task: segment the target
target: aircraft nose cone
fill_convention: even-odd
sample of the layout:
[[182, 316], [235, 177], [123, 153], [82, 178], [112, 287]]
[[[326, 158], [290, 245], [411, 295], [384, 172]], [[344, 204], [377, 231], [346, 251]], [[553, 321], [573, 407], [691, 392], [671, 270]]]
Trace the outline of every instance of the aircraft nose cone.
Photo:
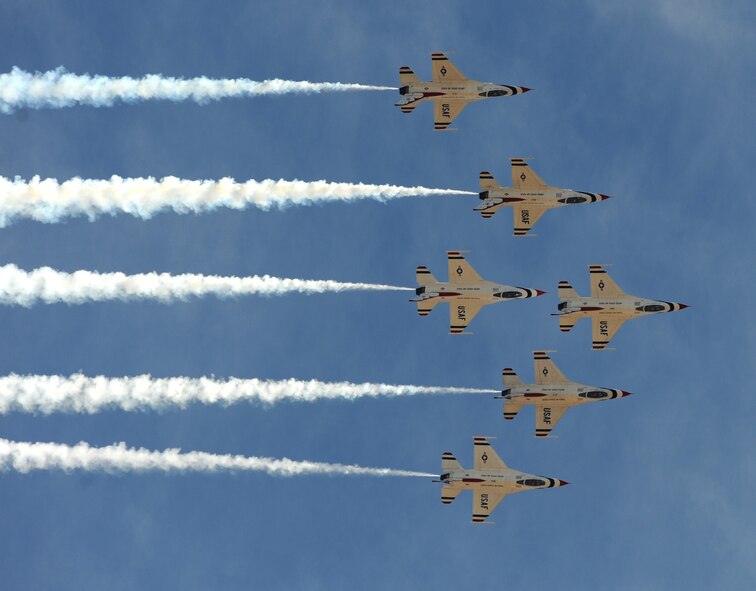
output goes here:
[[632, 395], [632, 393], [627, 391], [621, 390], [622, 397], [624, 397]]
[[559, 482], [559, 486], [564, 486], [570, 484], [569, 482], [565, 481], [560, 479]]
[[525, 87], [521, 87], [522, 93], [525, 93], [530, 91], [532, 89]]
[[679, 304], [678, 305], [680, 310], [684, 309], [690, 306], [681, 303]]
[[602, 199], [602, 200], [606, 200], [611, 198], [611, 196], [603, 194], [599, 194]]
[[536, 297], [539, 296], [546, 294], [546, 292], [541, 290], [536, 289]]

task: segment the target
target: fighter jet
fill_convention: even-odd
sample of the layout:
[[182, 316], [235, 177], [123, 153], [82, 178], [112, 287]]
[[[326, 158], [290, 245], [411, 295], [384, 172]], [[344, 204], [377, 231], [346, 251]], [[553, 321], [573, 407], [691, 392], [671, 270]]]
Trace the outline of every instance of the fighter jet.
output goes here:
[[539, 296], [545, 293], [541, 290], [498, 284], [483, 279], [464, 258], [461, 251], [447, 251], [449, 281], [441, 284], [431, 273], [426, 266], [417, 266], [416, 273], [418, 288], [414, 291], [418, 297], [409, 301], [417, 302], [419, 316], [427, 316], [438, 303], [448, 300], [450, 307], [450, 334], [470, 334], [463, 331], [485, 305], [521, 298], [529, 298]]
[[410, 113], [423, 101], [432, 100], [434, 104], [435, 122], [435, 130], [448, 130], [451, 123], [461, 112], [468, 103], [494, 97], [522, 94], [531, 90], [525, 87], [496, 84], [467, 79], [448, 58], [444, 52], [431, 53], [432, 60], [433, 78], [431, 82], [424, 82], [407, 66], [400, 67], [400, 101], [395, 105], [400, 107], [403, 113]]
[[442, 473], [438, 482], [444, 483], [441, 490], [441, 500], [443, 504], [450, 504], [464, 489], [471, 489], [473, 493], [472, 523], [486, 523], [486, 520], [506, 495], [530, 490], [563, 486], [570, 484], [564, 480], [525, 473], [506, 466], [488, 442], [488, 438], [483, 436], [474, 436], [474, 470], [465, 470], [451, 452], [443, 452], [441, 465]]
[[562, 332], [569, 332], [580, 318], [587, 317], [592, 318], [593, 350], [603, 350], [626, 320], [652, 314], [682, 310], [688, 307], [684, 304], [647, 299], [625, 294], [611, 278], [602, 265], [589, 265], [591, 292], [591, 298], [581, 297], [566, 280], [558, 283], [558, 294], [561, 301], [558, 306], [558, 313], [552, 315], [559, 316], [560, 328]]
[[512, 421], [525, 405], [534, 405], [536, 416], [535, 434], [537, 438], [549, 437], [552, 430], [570, 407], [577, 406], [588, 403], [626, 397], [632, 393], [626, 391], [586, 385], [569, 381], [544, 351], [534, 351], [534, 364], [535, 384], [524, 384], [511, 368], [505, 368], [502, 373], [505, 388], [500, 398], [505, 398], [503, 409], [504, 419]]
[[501, 207], [512, 207], [514, 215], [514, 236], [525, 236], [538, 220], [548, 209], [581, 203], [591, 203], [610, 199], [608, 195], [564, 189], [548, 185], [533, 171], [523, 158], [511, 158], [512, 187], [501, 187], [489, 171], [480, 172], [480, 198], [483, 202], [474, 210], [480, 212], [484, 218], [491, 218]]

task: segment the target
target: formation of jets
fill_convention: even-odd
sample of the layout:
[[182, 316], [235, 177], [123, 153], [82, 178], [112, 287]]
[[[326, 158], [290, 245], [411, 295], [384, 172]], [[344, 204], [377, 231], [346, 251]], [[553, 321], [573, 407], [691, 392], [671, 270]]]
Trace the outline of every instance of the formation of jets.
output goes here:
[[[547, 438], [569, 408], [591, 403], [627, 397], [631, 394], [625, 390], [587, 385], [568, 380], [544, 350], [534, 351], [534, 384], [525, 384], [510, 367], [502, 371], [503, 390], [498, 398], [504, 400], [503, 415], [505, 420], [513, 420], [526, 405], [535, 408], [535, 438]], [[559, 302], [556, 313], [561, 332], [569, 332], [581, 318], [588, 317], [592, 320], [592, 349], [604, 350], [626, 320], [648, 315], [685, 309], [685, 304], [626, 295], [608, 274], [603, 265], [591, 265], [589, 269], [591, 297], [581, 297], [566, 280], [558, 283]], [[472, 522], [485, 524], [489, 516], [506, 495], [529, 490], [564, 486], [568, 483], [560, 479], [530, 474], [508, 468], [490, 445], [487, 437], [474, 436], [474, 469], [465, 470], [451, 452], [443, 452], [440, 478], [442, 503], [450, 505], [465, 488], [473, 491]], [[424, 265], [416, 268], [417, 289], [415, 301], [419, 316], [427, 316], [441, 301], [449, 304], [451, 334], [466, 334], [465, 329], [484, 306], [509, 300], [532, 298], [546, 293], [534, 288], [512, 286], [484, 280], [465, 259], [461, 251], [448, 251], [448, 280], [440, 283]], [[480, 204], [473, 209], [488, 219], [505, 206], [513, 209], [514, 237], [526, 236], [547, 210], [570, 205], [603, 201], [610, 198], [607, 194], [572, 190], [546, 184], [531, 168], [525, 158], [511, 158], [511, 187], [502, 187], [489, 171], [480, 172]], [[409, 67], [400, 67], [400, 101], [396, 104], [405, 113], [410, 113], [422, 102], [434, 102], [434, 129], [445, 131], [468, 103], [494, 97], [511, 96], [528, 92], [526, 87], [488, 83], [467, 79], [443, 52], [431, 54], [433, 75], [430, 82], [421, 81]]]

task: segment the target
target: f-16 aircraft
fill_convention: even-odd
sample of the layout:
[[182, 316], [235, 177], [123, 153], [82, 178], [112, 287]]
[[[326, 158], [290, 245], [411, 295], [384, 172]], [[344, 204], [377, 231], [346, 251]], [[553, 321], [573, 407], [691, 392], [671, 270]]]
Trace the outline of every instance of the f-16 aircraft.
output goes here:
[[550, 436], [552, 430], [570, 407], [577, 406], [588, 403], [625, 397], [632, 393], [626, 391], [586, 385], [568, 380], [550, 358], [545, 351], [534, 351], [534, 366], [535, 384], [524, 384], [511, 368], [505, 368], [502, 373], [502, 379], [505, 387], [500, 398], [504, 398], [503, 415], [506, 420], [513, 420], [525, 405], [535, 405], [535, 436], [539, 438]]
[[512, 187], [501, 187], [489, 171], [480, 171], [480, 198], [483, 202], [474, 210], [480, 212], [484, 218], [491, 218], [501, 207], [512, 207], [514, 215], [514, 236], [525, 236], [543, 214], [549, 209], [575, 204], [601, 201], [611, 198], [607, 195], [564, 189], [548, 185], [533, 171], [523, 158], [511, 158]]
[[558, 283], [558, 294], [561, 301], [558, 306], [558, 313], [552, 315], [559, 316], [560, 328], [562, 332], [569, 332], [580, 318], [588, 317], [592, 318], [592, 341], [594, 350], [604, 349], [626, 320], [657, 313], [677, 311], [689, 307], [684, 304], [642, 298], [624, 293], [611, 278], [602, 265], [590, 265], [589, 270], [590, 274], [591, 298], [581, 297], [566, 280]]
[[431, 53], [433, 74], [431, 82], [424, 82], [407, 66], [400, 67], [400, 101], [395, 105], [400, 107], [403, 113], [410, 113], [422, 102], [430, 100], [434, 102], [434, 112], [435, 130], [447, 130], [452, 122], [461, 112], [467, 104], [488, 98], [521, 94], [531, 90], [525, 87], [496, 84], [467, 79], [448, 58], [444, 52]]
[[414, 291], [418, 297], [409, 301], [417, 302], [419, 316], [427, 316], [438, 303], [448, 300], [450, 307], [450, 334], [463, 334], [465, 329], [481, 309], [485, 305], [521, 298], [529, 298], [539, 296], [546, 293], [540, 290], [499, 284], [484, 280], [464, 258], [461, 251], [447, 251], [449, 282], [441, 283], [433, 276], [426, 266], [417, 266], [416, 273], [418, 288]]
[[489, 516], [506, 495], [530, 490], [563, 486], [570, 484], [564, 480], [530, 474], [508, 468], [490, 445], [486, 436], [474, 436], [474, 467], [471, 471], [463, 468], [451, 452], [443, 452], [441, 465], [442, 473], [438, 482], [444, 483], [441, 490], [441, 500], [443, 504], [450, 504], [464, 489], [471, 489], [473, 493], [473, 502], [472, 519], [473, 523], [485, 523]]

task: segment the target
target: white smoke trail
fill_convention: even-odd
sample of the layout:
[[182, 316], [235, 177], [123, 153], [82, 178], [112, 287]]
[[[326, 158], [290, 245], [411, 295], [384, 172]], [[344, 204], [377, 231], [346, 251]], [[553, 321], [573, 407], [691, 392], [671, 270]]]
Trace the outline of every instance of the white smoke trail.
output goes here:
[[326, 399], [354, 400], [365, 397], [388, 397], [436, 394], [496, 394], [497, 390], [455, 387], [436, 387], [374, 383], [324, 382], [313, 380], [270, 380], [230, 378], [225, 380], [204, 377], [198, 378], [181, 377], [157, 378], [146, 375], [130, 377], [110, 378], [102, 376], [90, 377], [77, 373], [67, 377], [58, 375], [47, 376], [11, 374], [0, 378], [0, 414], [19, 412], [49, 414], [56, 412], [92, 413], [115, 408], [130, 411], [161, 410], [178, 407], [183, 408], [195, 403], [229, 405], [244, 401], [255, 402], [270, 405], [283, 401], [297, 401], [310, 402]]
[[119, 272], [103, 273], [81, 270], [70, 273], [61, 272], [48, 267], [43, 267], [27, 272], [12, 264], [0, 266], [0, 304], [30, 306], [39, 303], [57, 303], [79, 304], [91, 301], [152, 299], [165, 303], [210, 295], [225, 298], [238, 297], [246, 295], [281, 295], [294, 292], [309, 294], [331, 292], [356, 291], [384, 291], [389, 290], [410, 291], [414, 288], [377, 284], [341, 282], [330, 280], [315, 280], [282, 278], [267, 276], [229, 277], [192, 274], [147, 273], [128, 275]]
[[114, 473], [125, 472], [207, 472], [252, 471], [287, 477], [312, 474], [416, 477], [434, 477], [430, 473], [304, 461], [235, 455], [220, 455], [202, 452], [181, 453], [180, 449], [169, 449], [162, 451], [153, 451], [142, 448], [127, 448], [124, 442], [102, 447], [92, 447], [82, 441], [74, 446], [52, 443], [16, 442], [0, 438], [0, 471], [14, 470], [23, 473], [39, 470], [62, 470], [67, 472], [77, 470]]
[[108, 180], [74, 178], [60, 183], [55, 179], [42, 179], [36, 175], [29, 182], [18, 177], [12, 179], [0, 176], [0, 227], [4, 227], [19, 219], [25, 218], [47, 223], [56, 223], [67, 217], [85, 216], [92, 220], [104, 214], [114, 215], [124, 213], [146, 220], [167, 209], [179, 214], [211, 212], [219, 208], [242, 210], [252, 206], [265, 210], [275, 208], [282, 209], [292, 205], [303, 205], [336, 201], [351, 201], [369, 199], [381, 201], [412, 196], [477, 195], [469, 191], [388, 185], [320, 181], [252, 180], [240, 183], [231, 178], [216, 180], [187, 180], [169, 176], [158, 180], [154, 178], [122, 178], [115, 175]]
[[105, 107], [120, 103], [135, 103], [149, 100], [192, 101], [202, 104], [225, 98], [298, 93], [308, 94], [326, 92], [396, 90], [396, 87], [341, 83], [321, 83], [275, 79], [260, 81], [245, 79], [212, 79], [201, 77], [188, 79], [148, 75], [141, 78], [80, 75], [69, 73], [62, 67], [46, 72], [28, 72], [15, 67], [8, 73], [0, 74], [0, 112], [10, 113], [19, 108], [60, 108], [81, 105]]

